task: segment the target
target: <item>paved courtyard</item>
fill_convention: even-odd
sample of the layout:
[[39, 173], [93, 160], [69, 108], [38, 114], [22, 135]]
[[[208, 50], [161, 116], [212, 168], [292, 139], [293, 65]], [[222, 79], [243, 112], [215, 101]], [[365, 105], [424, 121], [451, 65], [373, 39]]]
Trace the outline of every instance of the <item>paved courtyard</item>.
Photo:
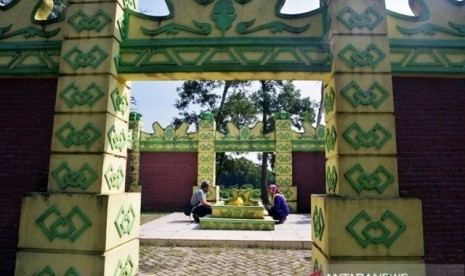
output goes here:
[[298, 250], [249, 248], [196, 247], [165, 247], [142, 244], [140, 251], [139, 275], [220, 275], [224, 276], [231, 275], [255, 275], [259, 276], [272, 275], [310, 275], [311, 251], [303, 249]]
[[291, 214], [283, 225], [275, 225], [275, 231], [242, 231], [220, 230], [203, 230], [188, 217], [181, 213], [173, 213], [142, 225], [140, 238], [141, 240], [139, 270], [139, 275], [251, 275], [309, 275], [311, 260], [311, 220], [309, 214]]

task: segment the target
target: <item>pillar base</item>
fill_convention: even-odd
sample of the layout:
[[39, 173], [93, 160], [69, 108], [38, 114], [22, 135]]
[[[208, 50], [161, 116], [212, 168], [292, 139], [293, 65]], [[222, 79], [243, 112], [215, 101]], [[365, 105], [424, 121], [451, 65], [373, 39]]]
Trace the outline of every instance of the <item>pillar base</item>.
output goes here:
[[423, 260], [416, 258], [367, 258], [363, 257], [353, 258], [342, 258], [330, 259], [323, 254], [318, 247], [314, 246], [312, 248], [312, 275], [338, 275], [362, 276], [371, 275], [378, 275], [415, 276], [425, 276], [425, 266]]
[[56, 252], [34, 252], [22, 250], [17, 253], [15, 276], [26, 275], [136, 275], [138, 271], [139, 257], [139, 239], [135, 239], [131, 241], [106, 252], [98, 252], [80, 253], [74, 252], [70, 253]]

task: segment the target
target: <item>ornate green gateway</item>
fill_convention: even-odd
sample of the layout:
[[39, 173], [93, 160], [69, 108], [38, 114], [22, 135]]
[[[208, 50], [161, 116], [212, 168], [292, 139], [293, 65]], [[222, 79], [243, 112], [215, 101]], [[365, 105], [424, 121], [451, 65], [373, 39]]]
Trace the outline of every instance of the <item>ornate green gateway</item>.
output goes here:
[[[384, 16], [381, 11], [369, 5], [362, 12], [347, 4], [334, 16], [335, 20], [331, 22], [328, 12], [329, 1], [322, 1], [319, 9], [299, 14], [287, 14], [280, 12], [286, 0], [265, 1], [261, 0], [242, 1], [236, 0], [199, 1], [195, 0], [165, 0], [169, 13], [164, 16], [152, 16], [137, 12], [137, 1], [119, 1], [124, 8], [123, 13], [111, 14], [103, 8], [86, 9], [69, 7], [62, 9], [48, 6], [54, 1], [44, 0], [29, 1], [23, 0], [12, 0], [0, 3], [0, 74], [5, 75], [39, 75], [58, 76], [61, 55], [60, 50], [65, 27], [74, 33], [94, 32], [103, 35], [107, 27], [115, 23], [118, 30], [114, 35], [121, 41], [119, 52], [114, 58], [118, 73], [129, 79], [140, 79], [152, 75], [162, 77], [156, 73], [205, 72], [310, 72], [330, 73], [334, 54], [339, 56], [350, 66], [376, 66], [387, 54], [374, 43], [366, 48], [359, 48], [349, 43], [339, 51], [332, 53], [329, 42], [331, 24], [344, 26], [348, 31], [361, 30], [367, 33], [381, 28]], [[394, 74], [422, 74], [426, 72], [455, 74], [465, 72], [463, 0], [415, 0], [415, 17], [387, 11], [387, 33], [389, 37], [391, 66]], [[109, 54], [96, 44], [89, 52], [75, 46], [62, 57], [74, 67], [96, 66]], [[9, 20], [14, 18], [25, 18], [22, 20]], [[20, 11], [23, 16], [16, 17]]]
[[[262, 133], [262, 122], [258, 122], [253, 127], [238, 127], [231, 123], [227, 123], [227, 132], [216, 131], [214, 138], [214, 146], [215, 152], [262, 152], [267, 151], [272, 152], [277, 151], [277, 146], [276, 131], [265, 134]], [[138, 149], [142, 152], [198, 152], [199, 142], [209, 138], [195, 132], [188, 133], [188, 125], [184, 123], [180, 127], [176, 128], [172, 126], [162, 127], [157, 121], [152, 124], [153, 129], [153, 133], [141, 131]], [[303, 127], [303, 131], [292, 130], [288, 138], [292, 143], [292, 152], [319, 152], [324, 151], [324, 126], [320, 126], [315, 128], [306, 122]]]
[[235, 1], [231, 0], [211, 1], [192, 1], [192, 11], [186, 13], [178, 7], [184, 6], [186, 1], [169, 0], [165, 2], [169, 9], [169, 14], [161, 17], [144, 15], [126, 8], [124, 16], [119, 22], [123, 31], [121, 35], [124, 39], [118, 59], [118, 71], [122, 73], [159, 72], [179, 72], [179, 65], [182, 72], [228, 72], [274, 71], [281, 72], [285, 68], [290, 71], [312, 71], [329, 72], [331, 63], [331, 57], [328, 44], [325, 39], [328, 29], [326, 10], [323, 8], [295, 16], [280, 13], [285, 1], [262, 1]]
[[[320, 8], [305, 13], [289, 15], [281, 12], [286, 0], [165, 0], [169, 13], [165, 16], [151, 16], [137, 13], [137, 0], [2, 0], [0, 4], [0, 78], [58, 78], [47, 192], [24, 197], [20, 224], [16, 275], [61, 274], [135, 275], [137, 271], [139, 244], [138, 238], [140, 193], [126, 193], [121, 181], [125, 179], [128, 143], [134, 141], [133, 153], [140, 150], [163, 151], [198, 151], [198, 182], [208, 180], [214, 183], [214, 159], [216, 151], [252, 151], [275, 150], [277, 159], [276, 178], [287, 195], [297, 195], [292, 180], [292, 151], [325, 150], [327, 195], [312, 195], [313, 241], [312, 265], [324, 274], [333, 272], [331, 266], [334, 262], [376, 264], [381, 260], [389, 264], [400, 259], [418, 266], [424, 253], [421, 202], [417, 199], [400, 199], [397, 169], [397, 152], [392, 75], [457, 77], [465, 77], [465, 2], [461, 0], [408, 0], [415, 14], [408, 16], [387, 11], [384, 0], [320, 0]], [[197, 133], [187, 134], [184, 126], [178, 129], [156, 126], [153, 134], [140, 133], [137, 129], [129, 136], [130, 80], [153, 80], [219, 79], [230, 80], [269, 79], [318, 79], [324, 82], [326, 128], [294, 133], [285, 119], [278, 123], [275, 134], [262, 134], [256, 128], [229, 126], [228, 133], [218, 133], [211, 117], [204, 117]], [[131, 167], [131, 176], [136, 175], [137, 170]], [[134, 157], [132, 165], [140, 161]], [[212, 187], [212, 195], [219, 193]], [[388, 266], [380, 270], [390, 272]]]
[[[230, 122], [226, 125], [227, 132], [214, 130], [214, 114], [207, 112], [201, 114], [200, 128], [197, 132], [188, 133], [188, 125], [184, 123], [179, 127], [168, 126], [164, 128], [157, 122], [153, 123], [153, 133], [141, 131], [140, 114], [136, 113], [130, 114], [133, 139], [130, 146], [132, 150], [131, 155], [131, 181], [134, 190], [140, 190], [138, 183], [140, 167], [140, 152], [198, 152], [198, 171], [197, 175], [199, 184], [206, 179], [215, 185], [215, 156], [217, 152], [276, 152], [275, 168], [276, 172], [276, 182], [286, 195], [289, 205], [293, 211], [297, 210], [297, 187], [293, 186], [292, 175], [292, 152], [323, 152], [325, 143], [324, 136], [325, 135], [324, 126], [314, 127], [307, 123], [303, 124], [303, 131], [299, 132], [291, 128], [291, 123], [289, 114], [285, 112], [275, 113], [276, 123], [276, 130], [263, 135], [262, 122], [258, 122], [252, 127], [243, 126], [239, 128]], [[214, 197], [213, 201], [219, 199]]]

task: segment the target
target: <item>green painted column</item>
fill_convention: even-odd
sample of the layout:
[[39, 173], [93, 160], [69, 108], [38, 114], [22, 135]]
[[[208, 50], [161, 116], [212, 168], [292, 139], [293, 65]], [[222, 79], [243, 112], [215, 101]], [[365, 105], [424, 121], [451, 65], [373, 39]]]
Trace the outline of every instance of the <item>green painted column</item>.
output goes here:
[[293, 132], [290, 114], [286, 112], [280, 112], [275, 114], [276, 124], [276, 129], [275, 133], [276, 141], [276, 148], [275, 152], [276, 158], [275, 168], [276, 174], [276, 183], [279, 187], [280, 191], [285, 195], [288, 205], [293, 213], [297, 210], [297, 187], [293, 186], [292, 177], [292, 142]]
[[330, 0], [328, 6], [331, 21], [330, 40], [333, 57], [333, 70], [331, 79], [325, 89], [326, 128], [325, 132], [326, 162], [326, 195], [313, 195], [311, 200], [313, 245], [312, 252], [313, 271], [322, 271], [324, 275], [331, 273], [407, 273], [409, 275], [424, 275], [424, 266], [421, 258], [424, 254], [421, 201], [417, 199], [399, 197], [399, 187], [397, 169], [396, 135], [389, 49], [389, 40], [387, 35], [386, 10], [384, 0]]
[[130, 94], [128, 83], [118, 77], [114, 60], [119, 51], [120, 35], [116, 19], [121, 18], [126, 1], [106, 0], [99, 1], [81, 0], [70, 0], [63, 29], [64, 40], [62, 44], [51, 152], [47, 192], [29, 195], [24, 198], [21, 213], [16, 271], [16, 275], [134, 275], [138, 272], [140, 208], [140, 193], [125, 193], [125, 184]]
[[203, 181], [208, 181], [210, 184], [210, 189], [206, 199], [209, 201], [217, 201], [219, 198], [219, 186], [216, 186], [216, 156], [215, 145], [216, 125], [214, 113], [208, 112], [201, 112], [201, 120], [199, 124], [198, 139], [198, 163], [197, 186], [193, 187], [194, 192]]
[[132, 135], [132, 139], [133, 147], [129, 154], [130, 154], [129, 158], [130, 162], [130, 177], [129, 192], [141, 192], [142, 188], [140, 184], [140, 146], [141, 132], [143, 129], [144, 124], [141, 120], [142, 114], [134, 112], [130, 113], [129, 129], [133, 131], [129, 133]]

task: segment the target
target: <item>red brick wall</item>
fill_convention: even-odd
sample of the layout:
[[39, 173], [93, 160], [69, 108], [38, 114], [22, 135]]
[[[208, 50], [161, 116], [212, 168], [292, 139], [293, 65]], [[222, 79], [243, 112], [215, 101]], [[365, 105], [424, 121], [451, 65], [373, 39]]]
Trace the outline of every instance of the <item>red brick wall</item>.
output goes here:
[[426, 255], [425, 260], [429, 263], [464, 263], [465, 257], [465, 79], [405, 78], [393, 78], [394, 89], [397, 133], [399, 182], [401, 195], [421, 198], [423, 206], [423, 216], [425, 247]]
[[309, 213], [311, 209], [310, 206], [310, 200], [311, 194], [326, 194], [325, 185], [325, 152], [319, 152], [317, 153], [293, 153], [293, 182], [296, 187], [297, 185], [298, 201], [298, 212], [305, 212]]
[[[142, 153], [141, 158], [141, 174], [140, 179], [143, 187], [142, 196], [142, 210], [180, 210], [192, 193], [192, 186], [196, 185], [197, 161], [197, 154], [187, 153]], [[298, 186], [298, 200], [299, 212], [310, 212], [310, 194], [325, 194], [325, 160], [324, 153], [293, 153], [293, 176], [295, 185]]]
[[185, 204], [192, 194], [193, 188], [197, 182], [197, 153], [141, 153], [141, 160], [140, 181], [142, 185], [142, 210], [182, 210]]
[[45, 191], [46, 187], [49, 163], [56, 90], [56, 80], [52, 79], [41, 80], [37, 79], [0, 79], [0, 194], [0, 259], [0, 275], [13, 275], [18, 239], [18, 233], [21, 204], [21, 199], [27, 192], [40, 191]]

